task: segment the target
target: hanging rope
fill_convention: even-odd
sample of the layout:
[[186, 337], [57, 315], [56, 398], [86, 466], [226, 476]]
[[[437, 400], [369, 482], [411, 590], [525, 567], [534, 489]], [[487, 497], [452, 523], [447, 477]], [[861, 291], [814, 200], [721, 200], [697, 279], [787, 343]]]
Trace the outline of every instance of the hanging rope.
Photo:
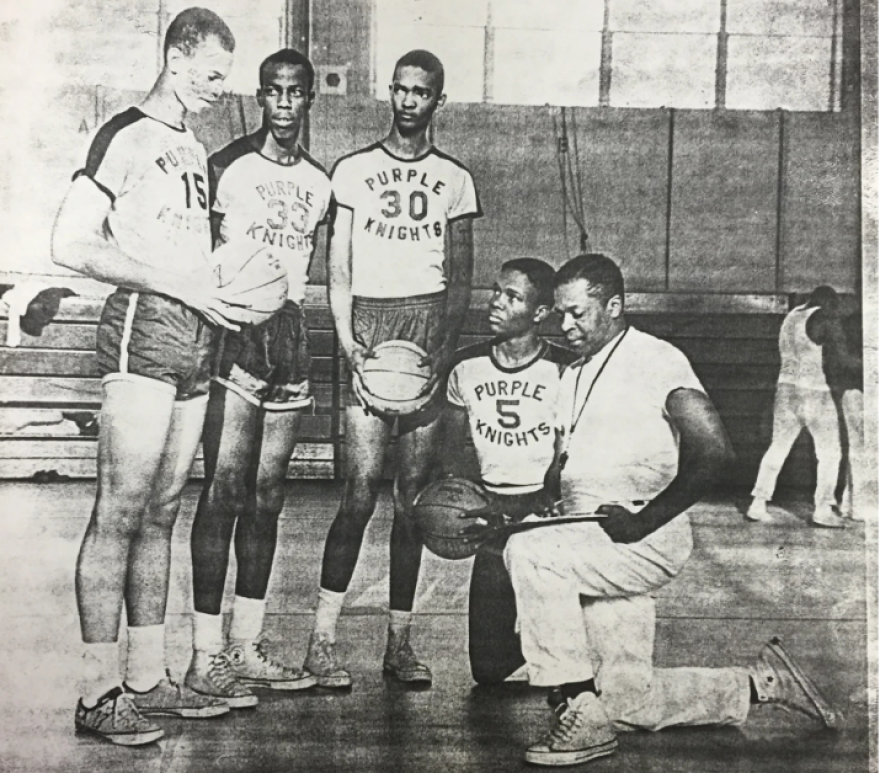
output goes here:
[[[567, 230], [567, 213], [569, 213], [577, 226], [580, 234], [579, 244], [581, 253], [587, 252], [589, 239], [585, 225], [586, 220], [585, 216], [577, 139], [576, 124], [572, 115], [572, 131], [574, 136], [571, 148], [569, 144], [566, 108], [561, 107], [561, 128], [554, 110], [553, 115], [554, 136], [556, 144], [556, 155], [563, 200], [563, 222], [566, 249], [568, 253]], [[574, 159], [570, 156], [573, 149]]]

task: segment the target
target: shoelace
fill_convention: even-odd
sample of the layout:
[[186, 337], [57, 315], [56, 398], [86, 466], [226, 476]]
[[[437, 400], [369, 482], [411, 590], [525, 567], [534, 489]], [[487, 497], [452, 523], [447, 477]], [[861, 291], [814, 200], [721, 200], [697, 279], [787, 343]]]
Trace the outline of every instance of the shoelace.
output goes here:
[[276, 673], [282, 674], [290, 670], [278, 662], [272, 659], [268, 652], [269, 645], [266, 640], [262, 639], [254, 642], [254, 649], [258, 658], [266, 668]]
[[550, 731], [550, 739], [566, 742], [570, 740], [573, 733], [579, 726], [582, 718], [582, 713], [576, 709], [569, 706], [568, 710], [563, 713], [559, 718], [559, 724]]
[[233, 673], [229, 658], [223, 653], [219, 653], [211, 657], [209, 672], [209, 676], [214, 683], [223, 690], [231, 690], [236, 686], [237, 681]]
[[118, 696], [114, 701], [112, 712], [114, 720], [118, 719], [124, 722], [130, 722], [137, 725], [143, 722], [143, 718], [133, 701], [129, 696], [123, 694]]
[[313, 648], [316, 659], [321, 667], [329, 669], [336, 667], [331, 641], [324, 639], [319, 639], [314, 642]]

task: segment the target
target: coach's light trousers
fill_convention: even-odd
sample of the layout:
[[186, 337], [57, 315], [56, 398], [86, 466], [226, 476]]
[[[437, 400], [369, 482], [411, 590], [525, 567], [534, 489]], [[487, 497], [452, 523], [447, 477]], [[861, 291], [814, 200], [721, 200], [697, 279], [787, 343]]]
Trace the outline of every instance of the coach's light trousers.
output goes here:
[[649, 594], [669, 582], [681, 570], [693, 547], [688, 517], [681, 516], [651, 536], [633, 545], [614, 544], [596, 523], [545, 527], [511, 537], [504, 553], [516, 596], [522, 650], [527, 662], [530, 683], [537, 686], [553, 686], [595, 678], [605, 710], [617, 730], [637, 729], [656, 730], [675, 725], [742, 724], [748, 714], [750, 698], [747, 670], [742, 668], [654, 668], [655, 601]]

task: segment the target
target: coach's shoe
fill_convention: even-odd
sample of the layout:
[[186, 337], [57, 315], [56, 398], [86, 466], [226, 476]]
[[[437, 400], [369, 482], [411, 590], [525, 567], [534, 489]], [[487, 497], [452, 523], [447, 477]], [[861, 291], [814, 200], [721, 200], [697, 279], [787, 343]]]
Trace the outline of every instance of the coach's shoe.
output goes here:
[[778, 637], [773, 637], [762, 649], [756, 661], [749, 671], [759, 702], [776, 704], [786, 709], [797, 711], [822, 722], [827, 728], [834, 729], [840, 726], [841, 718], [839, 714], [794, 659], [787, 653]]
[[229, 661], [233, 673], [239, 683], [249, 686], [288, 691], [303, 690], [317, 685], [315, 677], [305, 670], [285, 666], [270, 658], [267, 652], [267, 643], [263, 640], [233, 641], [224, 651]]
[[745, 514], [745, 518], [750, 521], [757, 522], [772, 522], [772, 518], [767, 509], [767, 501], [756, 497], [751, 503]]
[[192, 660], [183, 683], [198, 694], [222, 700], [231, 708], [237, 709], [255, 707], [258, 702], [257, 696], [246, 686], [237, 681], [228, 658], [224, 652], [214, 654], [194, 648]]
[[555, 719], [553, 727], [541, 741], [527, 748], [525, 755], [526, 762], [544, 766], [563, 766], [579, 764], [614, 753], [618, 746], [616, 737], [598, 697], [592, 692], [583, 692], [574, 698], [557, 705], [554, 711]]
[[102, 696], [94, 707], [86, 708], [80, 699], [77, 705], [75, 715], [75, 731], [95, 734], [117, 745], [134, 746], [144, 745], [161, 739], [164, 735], [163, 730], [142, 716], [131, 697], [123, 692], [118, 685]]
[[418, 660], [410, 644], [408, 634], [398, 635], [389, 631], [388, 640], [383, 662], [383, 671], [392, 675], [400, 681], [405, 683], [430, 685], [432, 681], [432, 675], [429, 667]]
[[338, 663], [335, 652], [335, 643], [330, 641], [324, 634], [313, 633], [310, 639], [304, 669], [314, 677], [318, 686], [334, 688], [350, 688], [352, 683], [351, 674]]
[[811, 521], [813, 525], [817, 527], [842, 529], [846, 527], [846, 520], [835, 513], [831, 506], [825, 505], [816, 507], [813, 513]]
[[131, 697], [142, 716], [177, 716], [183, 718], [210, 718], [228, 713], [230, 708], [226, 701], [212, 696], [200, 694], [186, 686], [177, 683], [172, 680], [170, 673], [166, 671], [166, 677], [159, 681], [152, 689], [142, 692], [137, 691], [127, 684], [122, 685], [125, 691]]

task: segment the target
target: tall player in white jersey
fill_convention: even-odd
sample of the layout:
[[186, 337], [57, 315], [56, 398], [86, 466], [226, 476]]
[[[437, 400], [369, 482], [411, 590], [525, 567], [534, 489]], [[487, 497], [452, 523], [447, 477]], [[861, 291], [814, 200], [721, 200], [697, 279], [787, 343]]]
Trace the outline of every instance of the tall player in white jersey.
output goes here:
[[[442, 452], [444, 473], [467, 477], [462, 450], [469, 429], [477, 453], [480, 483], [495, 497], [491, 507], [514, 519], [538, 511], [553, 503], [553, 496], [544, 489], [544, 476], [554, 457], [554, 424], [556, 399], [562, 371], [575, 358], [569, 350], [553, 345], [539, 335], [538, 328], [552, 310], [554, 269], [536, 258], [520, 258], [503, 263], [486, 313], [493, 338], [458, 351], [448, 381]], [[525, 663], [516, 629], [516, 599], [501, 553], [502, 544], [494, 544], [478, 551], [473, 565], [469, 601], [469, 654], [473, 678], [480, 684], [490, 684], [504, 680]]]
[[[338, 161], [332, 175], [337, 211], [329, 258], [329, 295], [339, 343], [349, 363], [355, 389], [371, 349], [386, 340], [405, 339], [426, 350], [432, 374], [424, 393], [435, 392], [452, 359], [469, 302], [472, 271], [472, 219], [482, 214], [471, 175], [460, 163], [436, 149], [427, 137], [434, 111], [444, 103], [442, 63], [427, 51], [412, 51], [397, 61], [390, 90], [393, 124], [385, 139]], [[344, 496], [325, 545], [315, 626], [305, 666], [325, 686], [348, 687], [351, 676], [338, 662], [334, 648], [337, 622], [383, 476], [384, 454], [395, 420], [371, 407], [369, 396], [358, 390], [346, 411], [347, 466]], [[402, 681], [431, 683], [431, 671], [414, 656], [408, 637], [422, 548], [410, 516], [412, 499], [428, 480], [434, 442], [439, 401], [435, 398], [421, 411], [398, 418], [398, 466], [390, 550], [390, 613], [388, 643], [383, 669]]]
[[[189, 8], [172, 21], [166, 34], [163, 72], [142, 104], [113, 117], [98, 130], [60, 210], [53, 234], [53, 258], [57, 263], [119, 288], [106, 300], [97, 335], [98, 367], [103, 378], [96, 503], [80, 549], [76, 575], [76, 590], [85, 655], [85, 686], [75, 713], [75, 727], [122, 745], [139, 745], [159, 739], [164, 732], [146, 717], [153, 715], [212, 716], [230, 710], [225, 702], [199, 695], [173, 682], [165, 669], [164, 634], [172, 530], [201, 433], [207, 402], [210, 354], [216, 324], [224, 324], [229, 307], [212, 292], [206, 151], [184, 123], [187, 113], [201, 110], [219, 97], [233, 59], [234, 39], [227, 25], [211, 11]], [[118, 640], [123, 599], [128, 627], [128, 654], [124, 689], [119, 668]]]
[[828, 358], [852, 367], [858, 367], [858, 362], [848, 354], [843, 332], [838, 316], [839, 300], [835, 289], [822, 285], [812, 292], [807, 302], [794, 308], [785, 318], [779, 333], [780, 370], [774, 404], [772, 443], [763, 458], [752, 494], [753, 500], [746, 514], [747, 520], [764, 522], [773, 520], [767, 509], [767, 502], [772, 498], [778, 476], [792, 445], [804, 428], [813, 438], [817, 460], [817, 474], [812, 525], [828, 528], [844, 528], [845, 520], [832, 509], [837, 505], [835, 491], [841, 464], [841, 450], [838, 414], [826, 376], [824, 362]]
[[[298, 51], [287, 48], [269, 56], [261, 65], [258, 98], [264, 121], [258, 132], [240, 138], [209, 158], [213, 196], [212, 215], [217, 243], [248, 251], [267, 245], [287, 269], [289, 291], [285, 306], [264, 323], [226, 332], [219, 348], [204, 433], [206, 480], [193, 525], [192, 542], [194, 600], [193, 657], [186, 684], [201, 693], [224, 698], [233, 709], [256, 704], [250, 686], [294, 691], [315, 685], [314, 679], [298, 668], [287, 667], [271, 659], [261, 641], [267, 592], [277, 541], [277, 522], [283, 505], [286, 471], [299, 435], [301, 414], [311, 407], [308, 335], [302, 310], [316, 230], [325, 219], [332, 201], [330, 178], [299, 144], [300, 129], [314, 100], [314, 70], [310, 61]], [[234, 528], [237, 573], [228, 645], [223, 642], [221, 608]]]

